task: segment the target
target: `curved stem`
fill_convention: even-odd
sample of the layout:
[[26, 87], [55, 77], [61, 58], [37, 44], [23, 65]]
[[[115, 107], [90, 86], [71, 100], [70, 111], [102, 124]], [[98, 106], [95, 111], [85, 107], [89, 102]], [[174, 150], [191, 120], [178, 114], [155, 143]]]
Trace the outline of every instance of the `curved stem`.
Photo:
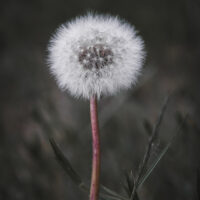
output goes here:
[[98, 200], [99, 192], [99, 187], [100, 169], [100, 144], [99, 129], [98, 124], [97, 105], [97, 100], [95, 96], [90, 98], [90, 116], [91, 120], [92, 136], [93, 149], [92, 166], [92, 175], [91, 179], [90, 196], [90, 200]]

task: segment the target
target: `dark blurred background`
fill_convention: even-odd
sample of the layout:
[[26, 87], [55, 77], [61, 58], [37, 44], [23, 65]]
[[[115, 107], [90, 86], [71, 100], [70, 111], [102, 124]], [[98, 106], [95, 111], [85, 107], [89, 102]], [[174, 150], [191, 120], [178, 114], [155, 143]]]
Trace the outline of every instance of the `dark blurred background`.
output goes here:
[[68, 20], [89, 10], [121, 16], [134, 25], [145, 41], [147, 54], [147, 58], [142, 75], [136, 87], [112, 97], [103, 98], [99, 104], [102, 148], [102, 167], [101, 182], [105, 185], [122, 194], [123, 194], [124, 172], [132, 169], [135, 175], [148, 142], [147, 128], [155, 123], [160, 111], [164, 98], [171, 92], [177, 93], [170, 100], [159, 134], [159, 138], [155, 145], [154, 155], [155, 158], [176, 132], [176, 128], [185, 114], [189, 114], [181, 134], [176, 139], [169, 150], [152, 173], [138, 193], [141, 200], [167, 200], [172, 199], [177, 200], [200, 199], [198, 195], [198, 179], [197, 172], [200, 165], [200, 114], [199, 110], [200, 98], [200, 81], [199, 77], [200, 51], [200, 0], [194, 0], [122, 0], [31, 0], [0, 0], [0, 88], [1, 92], [0, 103], [0, 200], [46, 200], [65, 199], [69, 200], [88, 199], [87, 195], [81, 192], [65, 173], [56, 161], [48, 139], [53, 136], [74, 167], [78, 171], [85, 182], [89, 183], [91, 167], [91, 139], [89, 115], [89, 102], [72, 98], [66, 93], [60, 91], [50, 74], [45, 60], [47, 54], [46, 47], [52, 34], [58, 26]]

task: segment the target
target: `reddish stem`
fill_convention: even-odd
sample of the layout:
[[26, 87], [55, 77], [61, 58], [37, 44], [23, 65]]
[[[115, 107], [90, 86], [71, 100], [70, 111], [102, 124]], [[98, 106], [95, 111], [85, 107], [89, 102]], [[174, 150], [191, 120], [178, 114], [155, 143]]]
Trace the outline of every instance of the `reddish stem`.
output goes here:
[[93, 149], [92, 168], [92, 173], [90, 191], [90, 200], [98, 200], [99, 192], [99, 187], [100, 169], [100, 144], [99, 129], [98, 124], [97, 105], [97, 101], [96, 97], [91, 97], [90, 100], [90, 115], [91, 121], [92, 135]]

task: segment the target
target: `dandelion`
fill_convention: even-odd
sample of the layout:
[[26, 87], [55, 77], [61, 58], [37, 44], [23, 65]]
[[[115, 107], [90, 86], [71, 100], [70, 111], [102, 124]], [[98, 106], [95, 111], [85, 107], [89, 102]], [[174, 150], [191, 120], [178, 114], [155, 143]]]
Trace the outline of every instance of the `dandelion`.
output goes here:
[[74, 97], [82, 97], [88, 99], [92, 96], [97, 96], [97, 98], [103, 95], [112, 95], [121, 89], [129, 88], [136, 83], [138, 75], [141, 70], [142, 62], [144, 57], [143, 42], [141, 38], [135, 33], [137, 33], [132, 26], [116, 17], [89, 14], [83, 17], [77, 18], [63, 25], [57, 30], [55, 35], [51, 39], [49, 47], [49, 55], [48, 59], [51, 71], [55, 76], [59, 86], [63, 89], [69, 91]]
[[92, 173], [90, 195], [90, 200], [98, 199], [100, 166], [100, 152], [99, 133], [97, 113], [97, 99], [104, 95], [113, 95], [122, 89], [126, 89], [129, 88], [136, 83], [139, 74], [141, 70], [144, 56], [143, 41], [132, 26], [119, 18], [106, 15], [101, 15], [87, 14], [87, 15], [68, 22], [60, 27], [52, 38], [48, 49], [49, 53], [48, 60], [51, 72], [55, 77], [59, 86], [64, 90], [66, 90], [72, 95], [76, 97], [81, 97], [86, 99], [90, 99], [90, 109], [93, 143], [93, 158]]

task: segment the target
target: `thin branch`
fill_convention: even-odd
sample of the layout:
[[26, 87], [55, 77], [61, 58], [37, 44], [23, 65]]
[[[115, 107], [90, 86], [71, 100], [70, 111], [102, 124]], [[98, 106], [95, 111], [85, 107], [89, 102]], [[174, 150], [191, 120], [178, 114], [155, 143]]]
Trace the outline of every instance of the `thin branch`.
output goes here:
[[183, 126], [184, 125], [187, 118], [187, 115], [186, 115], [181, 124], [177, 129], [176, 134], [171, 138], [169, 142], [166, 146], [161, 152], [157, 159], [155, 160], [151, 166], [143, 176], [139, 182], [137, 189], [138, 188], [142, 186], [142, 185], [152, 172], [159, 162], [161, 160], [168, 150], [173, 142], [180, 132]]
[[97, 99], [95, 96], [90, 98], [90, 116], [91, 120], [92, 138], [92, 148], [93, 152], [92, 157], [92, 174], [91, 178], [90, 195], [90, 200], [98, 200], [99, 192], [99, 188], [100, 182], [99, 184], [100, 174], [100, 137], [99, 133], [98, 116], [97, 103]]
[[137, 188], [141, 177], [147, 164], [150, 157], [151, 152], [153, 144], [157, 137], [159, 128], [161, 123], [167, 107], [169, 100], [169, 95], [165, 100], [161, 110], [160, 114], [156, 123], [153, 129], [153, 132], [149, 141], [147, 149], [142, 162], [139, 168], [139, 170], [136, 177], [134, 186], [132, 192], [130, 200], [134, 200], [136, 193]]
[[65, 157], [60, 149], [53, 138], [50, 138], [49, 140], [52, 147], [56, 156], [57, 161], [58, 161], [63, 168], [67, 173], [73, 181], [74, 182], [78, 185], [82, 185], [82, 181], [79, 175], [75, 172], [67, 158]]

